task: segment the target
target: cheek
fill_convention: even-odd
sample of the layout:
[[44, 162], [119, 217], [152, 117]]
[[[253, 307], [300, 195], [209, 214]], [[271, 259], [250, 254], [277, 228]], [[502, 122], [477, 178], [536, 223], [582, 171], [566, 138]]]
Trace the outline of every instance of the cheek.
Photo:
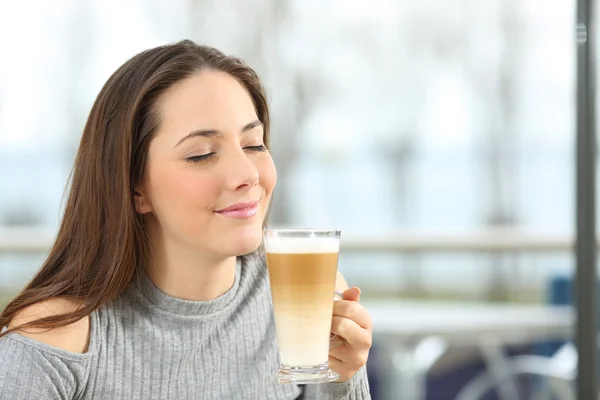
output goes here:
[[272, 157], [267, 153], [265, 158], [260, 161], [260, 163], [257, 167], [259, 173], [259, 177], [260, 185], [264, 188], [267, 197], [270, 196], [273, 191], [277, 181], [277, 174], [275, 166]]
[[218, 194], [217, 186], [213, 179], [209, 176], [204, 176], [196, 171], [192, 168], [179, 169], [175, 171], [168, 168], [156, 169], [152, 185], [154, 201], [157, 213], [163, 215], [172, 213], [179, 214], [183, 213], [189, 215], [188, 212], [194, 209], [207, 209], [213, 206]]

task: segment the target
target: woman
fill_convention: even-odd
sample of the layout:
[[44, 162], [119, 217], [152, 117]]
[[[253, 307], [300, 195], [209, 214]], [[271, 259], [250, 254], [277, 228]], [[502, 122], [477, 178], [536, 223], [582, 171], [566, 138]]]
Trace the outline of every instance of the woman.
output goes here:
[[75, 162], [69, 198], [58, 236], [41, 270], [0, 316], [0, 399], [337, 399], [370, 399], [365, 366], [371, 342], [371, 323], [367, 312], [358, 304], [359, 288], [349, 288], [340, 275], [336, 286], [344, 292], [345, 299], [335, 303], [331, 331], [339, 337], [330, 348], [330, 367], [341, 376], [340, 382], [306, 387], [274, 384], [269, 378], [277, 368], [277, 351], [269, 288], [261, 243], [262, 231], [277, 175], [269, 151], [269, 115], [265, 96], [257, 75], [239, 59], [229, 57], [214, 49], [185, 41], [151, 49], [136, 55], [113, 74], [98, 95], [86, 125]]

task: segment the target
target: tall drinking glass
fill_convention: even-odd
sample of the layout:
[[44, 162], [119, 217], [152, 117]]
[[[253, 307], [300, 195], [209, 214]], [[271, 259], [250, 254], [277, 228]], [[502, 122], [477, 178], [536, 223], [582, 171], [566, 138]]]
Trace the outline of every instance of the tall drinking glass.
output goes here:
[[280, 360], [281, 364], [274, 379], [281, 383], [324, 383], [339, 380], [339, 375], [331, 370], [328, 365], [329, 346], [341, 230], [331, 229], [265, 229], [263, 236], [270, 282]]

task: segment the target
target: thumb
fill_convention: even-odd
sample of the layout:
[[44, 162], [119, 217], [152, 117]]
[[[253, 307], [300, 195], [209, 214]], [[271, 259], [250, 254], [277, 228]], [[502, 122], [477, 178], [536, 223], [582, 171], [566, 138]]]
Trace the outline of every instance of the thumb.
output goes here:
[[361, 291], [358, 287], [355, 286], [348, 289], [343, 292], [343, 298], [344, 300], [360, 302], [360, 297]]

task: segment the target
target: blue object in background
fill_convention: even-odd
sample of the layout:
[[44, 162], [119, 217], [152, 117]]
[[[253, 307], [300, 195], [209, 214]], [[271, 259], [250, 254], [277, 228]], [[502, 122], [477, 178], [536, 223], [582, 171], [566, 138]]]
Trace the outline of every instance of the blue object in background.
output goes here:
[[[548, 287], [547, 299], [547, 303], [551, 305], [572, 305], [574, 301], [573, 290], [573, 276], [562, 274], [551, 277]], [[550, 341], [540, 343], [533, 347], [536, 354], [551, 357], [566, 341]]]

